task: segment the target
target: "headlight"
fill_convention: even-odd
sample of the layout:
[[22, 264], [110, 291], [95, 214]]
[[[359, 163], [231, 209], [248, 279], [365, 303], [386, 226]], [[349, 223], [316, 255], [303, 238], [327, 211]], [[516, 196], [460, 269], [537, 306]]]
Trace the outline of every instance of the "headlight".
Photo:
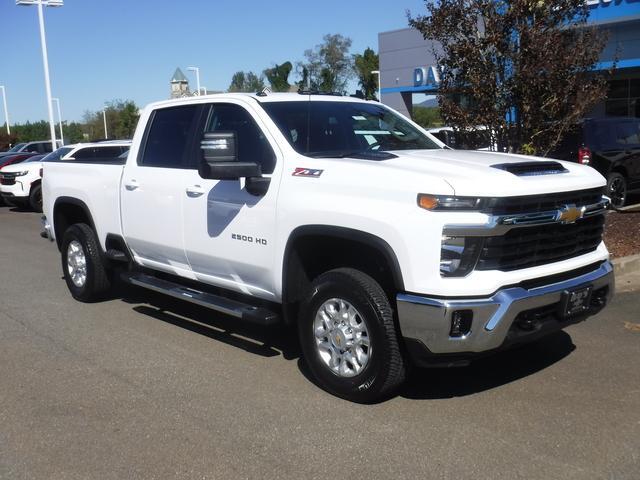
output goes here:
[[485, 199], [477, 197], [442, 196], [423, 194], [418, 194], [417, 200], [418, 206], [425, 209], [435, 211], [444, 210], [467, 211], [477, 211], [482, 209], [485, 203]]
[[472, 271], [476, 264], [480, 253], [483, 241], [483, 237], [464, 237], [442, 236], [441, 248], [440, 271], [441, 276], [452, 277], [461, 277], [466, 275]]
[[19, 172], [15, 173], [16, 178], [18, 176], [24, 176], [28, 174], [30, 172], [26, 171], [21, 171], [23, 172]]

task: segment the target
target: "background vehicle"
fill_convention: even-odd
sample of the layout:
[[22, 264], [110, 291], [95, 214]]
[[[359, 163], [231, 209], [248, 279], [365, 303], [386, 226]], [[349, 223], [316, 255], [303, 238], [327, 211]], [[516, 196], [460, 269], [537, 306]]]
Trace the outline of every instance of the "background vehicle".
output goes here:
[[316, 381], [331, 393], [358, 402], [376, 401], [391, 395], [403, 382], [409, 360], [421, 365], [459, 366], [478, 356], [532, 340], [582, 320], [602, 309], [613, 294], [612, 268], [602, 238], [607, 201], [602, 194], [605, 181], [595, 170], [575, 163], [488, 152], [451, 150], [411, 121], [377, 102], [312, 94], [263, 94], [212, 94], [152, 104], [143, 111], [125, 164], [62, 162], [44, 162], [44, 235], [57, 243], [67, 288], [79, 301], [93, 301], [108, 291], [115, 275], [130, 283], [265, 326], [281, 322], [296, 326], [303, 355]]
[[[6, 155], [9, 155], [15, 153], [30, 152], [28, 153], [42, 154], [51, 153], [52, 149], [51, 140], [45, 141], [36, 141], [16, 144], [16, 145], [6, 152], [0, 152], [0, 158]], [[57, 140], [56, 142], [59, 147], [63, 146], [62, 145], [61, 141]]]
[[611, 199], [612, 205], [617, 208], [623, 207], [627, 202], [629, 193], [640, 191], [640, 119], [627, 117], [607, 117], [603, 118], [585, 119], [571, 132], [564, 137], [556, 148], [546, 156], [548, 157], [577, 162], [594, 168], [607, 179], [607, 194]]
[[[491, 150], [491, 139], [487, 127], [481, 126], [468, 131], [454, 130], [452, 127], [444, 126], [443, 127], [429, 128], [428, 132], [450, 147], [455, 149], [468, 150]], [[494, 145], [493, 151], [497, 151], [497, 145]]]
[[128, 151], [130, 142], [108, 142], [110, 143], [86, 144], [79, 144], [62, 147], [49, 154], [33, 156], [18, 164], [10, 165], [0, 169], [0, 194], [6, 203], [22, 207], [29, 207], [38, 212], [42, 211], [42, 190], [41, 186], [42, 172], [42, 162], [65, 161], [80, 161], [89, 162], [93, 161], [123, 163], [118, 157]]
[[[13, 153], [10, 155], [0, 157], [0, 171], [4, 167], [10, 165], [19, 163], [29, 158], [38, 155], [34, 153], [24, 152], [22, 153]], [[2, 196], [0, 196], [0, 205], [4, 205], [5, 203]]]

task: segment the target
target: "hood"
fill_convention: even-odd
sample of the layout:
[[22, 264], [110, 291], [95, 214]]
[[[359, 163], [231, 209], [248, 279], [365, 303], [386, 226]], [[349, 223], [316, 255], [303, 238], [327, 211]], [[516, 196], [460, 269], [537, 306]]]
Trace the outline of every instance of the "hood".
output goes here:
[[27, 171], [38, 170], [42, 167], [42, 163], [37, 161], [32, 162], [22, 162], [9, 165], [5, 166], [0, 169], [0, 173], [11, 173]]
[[[536, 157], [492, 152], [441, 149], [443, 150], [412, 150], [391, 152], [399, 158], [381, 161], [389, 166], [404, 170], [413, 174], [426, 174], [439, 177], [449, 183], [457, 196], [511, 196], [540, 194], [564, 191], [579, 190], [604, 186], [607, 182], [595, 169], [576, 163]], [[562, 168], [543, 168], [541, 173], [539, 167], [544, 165], [539, 162], [553, 162]]]

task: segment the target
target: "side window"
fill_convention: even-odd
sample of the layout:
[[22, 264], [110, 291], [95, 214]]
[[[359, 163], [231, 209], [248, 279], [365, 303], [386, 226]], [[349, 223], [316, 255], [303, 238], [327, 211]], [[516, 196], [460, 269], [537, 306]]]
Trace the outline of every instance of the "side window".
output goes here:
[[205, 132], [235, 132], [237, 137], [238, 161], [243, 162], [255, 162], [261, 165], [262, 173], [269, 174], [274, 171], [276, 159], [274, 152], [263, 132], [248, 112], [237, 104], [214, 104], [211, 108]]
[[185, 151], [187, 147], [189, 137], [197, 117], [198, 105], [186, 105], [186, 106], [174, 107], [156, 110], [151, 120], [151, 124], [146, 136], [146, 142], [141, 156], [138, 160], [138, 165], [168, 168], [185, 168]]
[[118, 146], [113, 146], [109, 147], [100, 147], [96, 148], [96, 158], [114, 158], [118, 156], [122, 153], [122, 148]]
[[95, 157], [94, 150], [93, 148], [89, 147], [85, 148], [83, 148], [76, 151], [72, 156], [75, 160], [85, 160], [90, 159]]
[[51, 143], [47, 143], [49, 142], [40, 144], [41, 145], [41, 149], [40, 152], [43, 153], [49, 153], [53, 152]]
[[38, 144], [32, 144], [25, 147], [24, 151], [27, 152], [34, 152], [39, 153], [39, 151]]

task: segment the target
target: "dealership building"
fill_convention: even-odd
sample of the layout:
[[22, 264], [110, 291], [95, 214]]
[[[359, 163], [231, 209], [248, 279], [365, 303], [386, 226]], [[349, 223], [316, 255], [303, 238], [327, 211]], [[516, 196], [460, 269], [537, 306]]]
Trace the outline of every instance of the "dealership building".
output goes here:
[[[592, 116], [631, 116], [640, 117], [640, 0], [587, 0], [589, 11], [588, 24], [597, 26], [608, 33], [605, 46], [599, 60], [597, 68], [603, 70], [610, 68], [617, 55], [617, 68], [610, 82], [608, 95], [605, 100], [595, 107]], [[438, 71], [435, 66], [432, 43], [424, 40], [419, 32], [411, 28], [379, 33], [379, 47], [381, 101], [405, 114], [411, 114], [415, 94], [422, 96], [437, 94], [439, 78]]]

